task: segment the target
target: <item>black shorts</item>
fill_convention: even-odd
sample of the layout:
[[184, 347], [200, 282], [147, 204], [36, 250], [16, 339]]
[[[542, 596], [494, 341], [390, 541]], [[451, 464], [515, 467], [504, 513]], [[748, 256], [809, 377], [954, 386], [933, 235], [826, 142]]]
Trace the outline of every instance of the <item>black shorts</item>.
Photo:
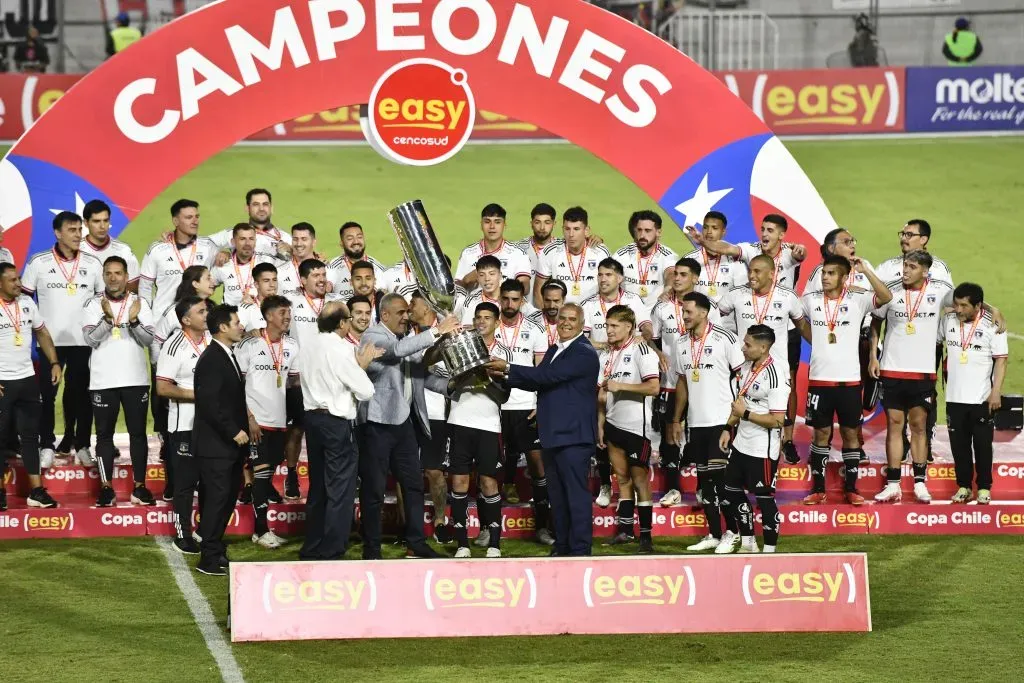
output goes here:
[[446, 470], [449, 464], [447, 459], [448, 439], [448, 424], [443, 420], [430, 420], [430, 436], [426, 435], [424, 431], [419, 425], [419, 420], [413, 420], [416, 427], [417, 440], [419, 448], [421, 470]]
[[788, 331], [788, 361], [791, 374], [795, 374], [799, 367], [801, 358], [802, 342], [802, 337], [799, 331], [795, 328]]
[[448, 424], [447, 456], [450, 474], [469, 475], [475, 467], [478, 476], [496, 477], [503, 467], [504, 453], [501, 434], [462, 426]]
[[737, 489], [742, 489], [757, 495], [765, 496], [774, 495], [778, 465], [778, 461], [770, 458], [756, 458], [732, 448], [725, 474], [725, 485], [730, 488]]
[[248, 461], [249, 466], [254, 469], [258, 466], [265, 465], [275, 468], [283, 459], [287, 432], [283, 430], [277, 430], [263, 429], [260, 442], [255, 449], [250, 449], [250, 455]]
[[505, 448], [510, 453], [525, 453], [541, 450], [536, 418], [536, 414], [528, 419], [529, 414], [536, 412], [532, 410], [501, 410], [501, 419], [502, 432]]
[[649, 468], [649, 463], [651, 452], [651, 442], [647, 438], [619, 428], [607, 422], [604, 429], [604, 439], [606, 444], [612, 445], [624, 451], [630, 467], [638, 467]]
[[302, 391], [300, 387], [290, 387], [286, 389], [286, 409], [287, 423], [289, 427], [302, 428], [303, 424], [304, 408]]
[[882, 405], [887, 410], [895, 410], [906, 411], [919, 407], [930, 411], [934, 404], [935, 384], [934, 379], [919, 379], [881, 378]]
[[840, 386], [808, 386], [806, 405], [806, 423], [811, 427], [820, 429], [832, 427], [834, 416], [838, 418], [838, 423], [841, 427], [855, 428], [860, 426], [862, 419], [862, 386], [858, 383], [850, 383]]
[[696, 465], [706, 465], [710, 459], [726, 460], [729, 456], [728, 452], [723, 452], [719, 446], [721, 434], [727, 430], [726, 424], [706, 427], [697, 427], [688, 429], [686, 445], [688, 458], [689, 456]]

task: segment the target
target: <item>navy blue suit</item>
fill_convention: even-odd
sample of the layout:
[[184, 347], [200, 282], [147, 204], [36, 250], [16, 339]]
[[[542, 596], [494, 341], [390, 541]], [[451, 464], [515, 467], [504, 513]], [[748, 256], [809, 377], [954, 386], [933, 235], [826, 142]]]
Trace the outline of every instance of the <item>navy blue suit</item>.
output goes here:
[[556, 552], [561, 555], [589, 555], [591, 551], [593, 515], [592, 501], [588, 481], [591, 459], [595, 456], [597, 437], [597, 386], [600, 357], [589, 341], [582, 334], [553, 360], [557, 346], [551, 346], [537, 367], [509, 366], [508, 386], [538, 393], [537, 420], [556, 536]]

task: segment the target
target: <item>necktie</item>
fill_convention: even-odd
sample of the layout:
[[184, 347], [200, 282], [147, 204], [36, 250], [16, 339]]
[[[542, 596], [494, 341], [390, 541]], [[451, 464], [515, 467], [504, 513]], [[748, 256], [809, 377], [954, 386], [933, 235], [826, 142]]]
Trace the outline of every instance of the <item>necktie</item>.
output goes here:
[[237, 362], [236, 358], [234, 355], [233, 351], [230, 351], [229, 354], [235, 370], [239, 380], [241, 380], [241, 374], [240, 367]]

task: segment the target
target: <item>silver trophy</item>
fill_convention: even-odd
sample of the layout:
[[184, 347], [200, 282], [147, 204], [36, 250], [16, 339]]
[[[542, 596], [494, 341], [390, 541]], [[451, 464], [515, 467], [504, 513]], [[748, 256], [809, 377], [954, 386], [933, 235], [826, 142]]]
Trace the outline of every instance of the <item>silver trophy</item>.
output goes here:
[[[389, 211], [387, 216], [402, 249], [406, 264], [415, 277], [420, 290], [433, 309], [442, 316], [451, 315], [454, 309], [455, 293], [455, 283], [421, 200], [413, 200], [402, 204]], [[478, 368], [490, 360], [489, 352], [480, 334], [474, 329], [445, 335], [441, 342], [442, 359], [451, 377], [457, 378]]]

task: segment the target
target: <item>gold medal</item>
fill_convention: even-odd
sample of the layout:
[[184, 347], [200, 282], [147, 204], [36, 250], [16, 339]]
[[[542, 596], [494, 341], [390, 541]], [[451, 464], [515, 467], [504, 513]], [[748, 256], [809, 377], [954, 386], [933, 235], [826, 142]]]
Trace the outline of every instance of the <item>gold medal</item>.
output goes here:
[[639, 289], [639, 294], [641, 298], [646, 298], [648, 295], [648, 290], [647, 286], [643, 285], [641, 285]]
[[17, 331], [14, 335], [13, 340], [14, 346], [18, 347], [22, 346], [24, 342], [22, 334]]
[[909, 321], [906, 325], [906, 333], [907, 335], [911, 335], [915, 334], [916, 330], [914, 323], [910, 322]]
[[282, 378], [280, 374], [277, 374], [276, 384], [278, 388], [282, 387]]
[[112, 338], [117, 339], [122, 339], [122, 333], [120, 327], [112, 327], [111, 334]]
[[580, 294], [580, 286], [578, 282], [574, 282], [572, 286], [572, 295], [575, 296], [579, 296]]
[[67, 291], [67, 295], [72, 296], [76, 295], [78, 286], [77, 284], [72, 282], [73, 283], [68, 283], [66, 290]]
[[708, 296], [712, 297], [717, 296], [717, 287], [715, 284], [711, 284], [708, 288]]
[[967, 364], [968, 362], [968, 353], [965, 351], [960, 353], [960, 355], [959, 360], [960, 364]]
[[837, 338], [835, 333], [833, 332], [829, 332], [827, 339], [828, 343], [831, 344], [836, 344], [837, 342]]
[[691, 371], [691, 381], [694, 382], [699, 382], [700, 380], [700, 374], [699, 370], [695, 369]]

